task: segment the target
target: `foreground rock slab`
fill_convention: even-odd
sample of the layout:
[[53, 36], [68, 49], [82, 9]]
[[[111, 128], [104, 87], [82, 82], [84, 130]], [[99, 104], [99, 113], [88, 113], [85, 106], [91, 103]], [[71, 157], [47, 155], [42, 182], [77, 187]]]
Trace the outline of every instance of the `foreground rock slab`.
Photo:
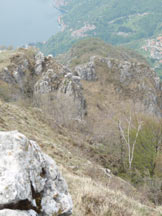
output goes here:
[[38, 214], [37, 213], [33, 211], [27, 211], [29, 212], [26, 211], [14, 210], [4, 209], [6, 210], [1, 210], [0, 212], [0, 216], [37, 216]]
[[28, 139], [22, 134], [16, 131], [9, 132], [0, 132], [0, 216], [20, 216], [51, 216], [56, 215], [54, 216], [70, 215], [72, 212], [72, 202], [70, 194], [68, 193], [68, 189], [67, 185], [65, 181], [60, 174], [56, 165], [52, 158], [43, 153], [37, 144], [37, 143]]

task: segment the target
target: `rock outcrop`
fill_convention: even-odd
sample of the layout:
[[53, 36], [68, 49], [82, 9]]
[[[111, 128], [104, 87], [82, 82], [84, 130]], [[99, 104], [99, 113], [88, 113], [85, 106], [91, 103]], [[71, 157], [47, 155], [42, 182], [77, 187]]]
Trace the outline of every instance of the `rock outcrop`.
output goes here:
[[50, 58], [51, 59], [46, 60], [46, 65], [48, 65], [40, 78], [36, 83], [34, 87], [34, 98], [38, 106], [42, 107], [46, 106], [46, 111], [48, 106], [49, 110], [50, 108], [49, 112], [59, 112], [55, 115], [63, 116], [67, 119], [76, 120], [82, 120], [84, 117], [86, 113], [86, 102], [83, 95], [82, 90], [82, 86], [80, 82], [80, 77], [78, 76], [74, 76], [71, 71], [67, 68], [62, 66], [57, 63], [56, 63], [54, 59]]
[[103, 82], [108, 86], [104, 88], [108, 88], [111, 84], [115, 90], [117, 95], [119, 95], [121, 100], [127, 99], [132, 100], [134, 104], [141, 104], [139, 110], [147, 112], [158, 116], [162, 116], [162, 99], [161, 101], [162, 96], [161, 83], [160, 79], [152, 69], [148, 65], [134, 61], [128, 61], [111, 58], [102, 57], [98, 56], [93, 56], [88, 63], [76, 66], [74, 70], [77, 74], [82, 80], [91, 81], [95, 81], [99, 80], [99, 81], [104, 87]]
[[89, 60], [91, 61], [85, 64], [76, 66], [75, 68], [75, 72], [81, 79], [89, 81], [96, 81], [97, 79], [96, 71], [95, 70], [95, 66], [94, 59], [92, 58]]
[[[60, 112], [59, 115], [69, 119], [82, 120], [86, 113], [86, 102], [83, 96], [82, 90], [82, 86], [80, 82], [80, 77], [72, 74], [71, 70], [56, 62], [54, 58], [50, 55], [46, 57], [40, 52], [35, 51], [31, 48], [25, 49], [22, 48], [12, 55], [11, 55], [10, 59], [7, 59], [8, 65], [0, 70], [0, 82], [8, 89], [12, 89], [7, 96], [7, 100], [12, 101], [18, 100], [22, 98], [33, 100], [34, 95], [34, 103], [41, 108], [45, 106], [50, 108], [52, 111], [57, 110]], [[56, 115], [58, 116], [58, 112]]]
[[[0, 80], [1, 88], [11, 89], [6, 100], [17, 100], [20, 98], [28, 98], [38, 106], [44, 109], [51, 119], [58, 119], [58, 123], [64, 123], [73, 120], [83, 120], [87, 113], [88, 113], [86, 104], [91, 104], [92, 98], [89, 98], [91, 94], [88, 89], [86, 91], [86, 83], [94, 81], [91, 85], [92, 89], [98, 91], [95, 83], [100, 83], [103, 90], [109, 89], [110, 85], [113, 86], [117, 96], [119, 96], [121, 101], [130, 100], [142, 108], [137, 110], [154, 114], [158, 116], [162, 115], [161, 111], [162, 103], [162, 89], [160, 80], [155, 73], [147, 64], [142, 61], [140, 62], [133, 58], [127, 59], [125, 54], [117, 55], [117, 58], [103, 57], [100, 55], [91, 56], [89, 61], [85, 64], [85, 57], [81, 57], [79, 58], [84, 59], [83, 64], [76, 65], [70, 69], [60, 64], [51, 56], [46, 57], [40, 52], [35, 51], [31, 49], [21, 49], [15, 54], [10, 57], [9, 64], [0, 71]], [[69, 64], [69, 57], [67, 57]], [[4, 90], [3, 92], [0, 94], [4, 94]], [[108, 86], [103, 85], [104, 83]]]
[[144, 107], [145, 111], [154, 114], [158, 116], [162, 116], [161, 103], [159, 99], [160, 98], [162, 93], [160, 87], [161, 86], [160, 79], [156, 74], [148, 65], [141, 63], [137, 62], [123, 61], [115, 59], [107, 58], [100, 58], [99, 61], [105, 63], [107, 63], [106, 64], [108, 68], [108, 80], [113, 83], [115, 88], [117, 92], [125, 97], [132, 99], [133, 99], [134, 103], [141, 103]]
[[[11, 58], [4, 60], [8, 62], [8, 63], [5, 67], [0, 70], [0, 80], [1, 80], [7, 84], [8, 86], [12, 86], [12, 92], [10, 100], [18, 100], [19, 98], [26, 97], [32, 97], [34, 84], [38, 78], [38, 69], [40, 72], [40, 61], [38, 65], [38, 56], [36, 60], [34, 60], [35, 55], [35, 51], [31, 49], [25, 49], [21, 48], [14, 53], [9, 57]], [[7, 52], [6, 55], [8, 55]]]
[[44, 57], [43, 53], [39, 52], [38, 53], [35, 57], [35, 73], [38, 75], [42, 73], [43, 69], [43, 65], [45, 57]]
[[70, 215], [72, 211], [72, 202], [70, 194], [68, 192], [67, 184], [60, 174], [56, 165], [54, 161], [48, 156], [42, 152], [37, 144], [33, 141], [29, 140], [22, 134], [16, 131], [12, 131], [10, 132], [0, 132], [0, 216], [40, 216], [53, 216]]

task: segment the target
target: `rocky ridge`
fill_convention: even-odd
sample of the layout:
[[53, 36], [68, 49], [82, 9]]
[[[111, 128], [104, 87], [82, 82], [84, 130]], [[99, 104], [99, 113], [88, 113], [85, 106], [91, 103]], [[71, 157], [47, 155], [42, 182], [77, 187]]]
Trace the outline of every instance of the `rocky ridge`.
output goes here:
[[[139, 63], [133, 63], [129, 61], [121, 61], [114, 59], [109, 58], [93, 57], [93, 58], [96, 63], [93, 64], [100, 64], [107, 65], [107, 69], [108, 73], [107, 77], [107, 81], [113, 83], [115, 89], [117, 93], [121, 94], [121, 99], [122, 97], [129, 98], [133, 98], [135, 104], [139, 102], [140, 103], [145, 107], [144, 110], [149, 112], [153, 114], [161, 116], [162, 115], [161, 110], [162, 105], [161, 100], [162, 95], [161, 88], [162, 88], [160, 79], [153, 70], [152, 70], [146, 65]], [[94, 70], [94, 67], [92, 67], [92, 70]]]
[[[35, 53], [32, 49], [32, 56], [30, 50], [24, 49], [20, 49], [18, 53], [11, 56], [8, 65], [0, 70], [0, 78], [1, 82], [5, 85], [12, 86], [12, 92], [9, 92], [8, 99], [11, 100], [17, 100], [21, 98], [34, 98], [34, 102], [39, 106], [43, 106], [43, 100], [44, 95], [49, 98], [48, 105], [60, 99], [63, 103], [63, 97], [66, 101], [70, 100], [69, 109], [74, 111], [73, 115], [68, 118], [82, 119], [86, 112], [86, 103], [82, 93], [82, 87], [80, 83], [80, 78], [73, 75], [69, 69], [63, 66], [56, 62], [52, 56], [45, 57], [41, 52]], [[64, 112], [64, 110], [61, 111]]]
[[[86, 103], [82, 93], [82, 87], [80, 83], [80, 79], [78, 76], [74, 76], [66, 67], [62, 67], [57, 73], [53, 68], [48, 70], [42, 74], [41, 78], [38, 80], [34, 86], [34, 97], [37, 105], [42, 106], [43, 106], [43, 104], [47, 102], [49, 108], [50, 106], [52, 111], [54, 109], [53, 108], [57, 109], [61, 109], [63, 115], [67, 110], [67, 106], [69, 105], [69, 108], [68, 113], [66, 113], [69, 119], [76, 119], [81, 120], [84, 118], [86, 111]], [[55, 107], [56, 103], [60, 103], [60, 108], [59, 107]], [[46, 102], [43, 101], [45, 100]]]
[[[10, 62], [0, 71], [0, 80], [5, 85], [12, 86], [12, 90], [8, 96], [11, 100], [17, 100], [21, 98], [30, 98], [36, 106], [40, 107], [53, 118], [59, 116], [58, 122], [61, 121], [67, 122], [71, 120], [77, 121], [84, 120], [87, 114], [90, 116], [90, 114], [87, 110], [87, 105], [91, 104], [92, 98], [87, 98], [86, 94], [92, 94], [88, 88], [86, 91], [86, 85], [92, 82], [93, 88], [101, 88], [105, 89], [111, 86], [114, 90], [116, 97], [120, 97], [120, 101], [127, 100], [134, 104], [138, 111], [151, 113], [158, 116], [162, 116], [162, 110], [161, 112], [162, 104], [161, 105], [162, 90], [161, 83], [159, 78], [154, 71], [149, 68], [149, 66], [142, 62], [133, 61], [130, 59], [125, 61], [125, 57], [118, 59], [109, 57], [95, 56], [91, 56], [89, 61], [86, 63], [79, 64], [70, 69], [66, 66], [60, 64], [50, 55], [46, 57], [40, 52], [36, 52], [29, 49], [20, 49], [18, 53], [10, 57]], [[68, 60], [68, 64], [70, 67], [70, 63]], [[97, 91], [101, 93], [101, 89]]]
[[[106, 52], [100, 53], [100, 51], [96, 45], [98, 41], [91, 42], [90, 40], [85, 40], [85, 44], [83, 40], [81, 49], [79, 44], [74, 46], [68, 53], [59, 57], [58, 60], [71, 68], [74, 74], [76, 74], [83, 80], [87, 81], [87, 83], [93, 81], [92, 85], [97, 88], [98, 82], [104, 90], [112, 86], [114, 90], [116, 95], [120, 96], [120, 101], [131, 100], [136, 107], [137, 104], [139, 110], [150, 113], [160, 116], [162, 115], [162, 105], [161, 101], [162, 95], [162, 84], [159, 77], [157, 75], [149, 66], [143, 59], [139, 60], [140, 57], [130, 53], [128, 57], [128, 53], [124, 53], [124, 51], [119, 50], [116, 54], [112, 52], [110, 48], [107, 52], [107, 56], [105, 58]], [[91, 50], [91, 46], [94, 46], [94, 51], [96, 55], [92, 56]], [[88, 42], [92, 45], [88, 48], [86, 47]], [[83, 90], [85, 86], [85, 82], [82, 82]], [[84, 54], [84, 48], [87, 51]], [[84, 90], [85, 95], [88, 94]], [[77, 63], [75, 67], [75, 62]]]

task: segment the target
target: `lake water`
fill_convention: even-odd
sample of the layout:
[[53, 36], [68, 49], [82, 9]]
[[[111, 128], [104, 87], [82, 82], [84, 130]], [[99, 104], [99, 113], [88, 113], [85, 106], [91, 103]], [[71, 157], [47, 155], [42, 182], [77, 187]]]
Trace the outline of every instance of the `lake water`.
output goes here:
[[12, 45], [15, 47], [32, 42], [42, 42], [47, 40], [51, 36], [59, 31], [59, 26], [57, 22], [57, 18], [60, 14], [58, 10], [55, 9], [52, 5], [52, 0], [0, 0], [0, 45], [4, 45], [7, 46]]

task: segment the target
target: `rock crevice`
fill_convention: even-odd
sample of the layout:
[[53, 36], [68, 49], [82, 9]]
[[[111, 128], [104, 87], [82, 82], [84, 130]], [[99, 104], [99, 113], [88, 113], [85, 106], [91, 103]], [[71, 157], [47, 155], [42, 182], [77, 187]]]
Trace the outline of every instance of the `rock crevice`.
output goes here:
[[15, 203], [16, 202], [4, 204], [2, 206], [0, 203], [0, 210], [6, 209], [17, 210], [22, 210], [27, 211], [32, 209], [33, 210], [37, 212], [37, 208], [33, 206], [31, 202], [30, 201], [26, 199], [27, 200], [21, 200]]

